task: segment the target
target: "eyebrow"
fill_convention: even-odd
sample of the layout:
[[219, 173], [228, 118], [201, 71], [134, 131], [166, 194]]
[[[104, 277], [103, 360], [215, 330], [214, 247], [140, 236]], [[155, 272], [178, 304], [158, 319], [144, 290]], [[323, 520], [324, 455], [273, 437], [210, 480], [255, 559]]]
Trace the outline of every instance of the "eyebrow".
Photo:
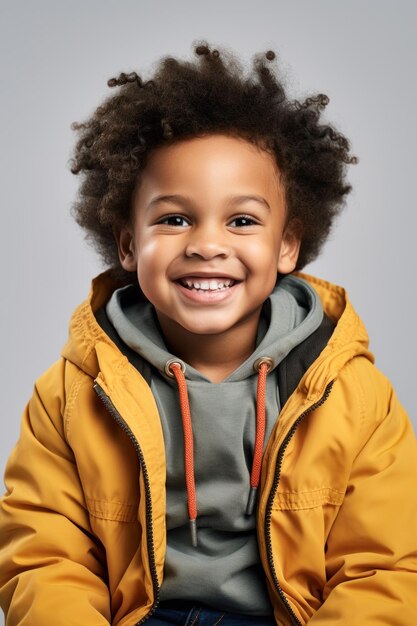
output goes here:
[[[146, 210], [152, 209], [157, 203], [162, 202], [169, 202], [178, 204], [191, 206], [192, 202], [188, 197], [177, 194], [171, 194], [169, 195], [159, 195], [152, 199], [147, 206]], [[266, 200], [262, 196], [256, 195], [236, 195], [229, 197], [229, 204], [242, 204], [248, 201], [255, 201], [261, 204], [270, 212], [270, 206]]]

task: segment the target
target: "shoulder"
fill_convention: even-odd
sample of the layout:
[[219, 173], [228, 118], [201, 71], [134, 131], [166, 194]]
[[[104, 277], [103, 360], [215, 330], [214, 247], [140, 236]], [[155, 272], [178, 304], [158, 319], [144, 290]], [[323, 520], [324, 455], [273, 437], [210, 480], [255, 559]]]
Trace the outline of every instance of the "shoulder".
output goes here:
[[76, 403], [81, 390], [87, 388], [92, 389], [92, 378], [75, 365], [63, 357], [61, 357], [56, 361], [36, 379], [33, 394], [29, 404], [34, 420], [38, 416], [46, 414], [50, 420], [54, 423], [58, 430], [64, 434], [69, 415]]
[[411, 421], [400, 401], [388, 377], [382, 372], [365, 356], [359, 355], [346, 363], [339, 373], [334, 386], [335, 396], [342, 397], [344, 406], [347, 411], [346, 417], [357, 422], [358, 447], [359, 451], [375, 433], [383, 433], [386, 444], [390, 438], [394, 441], [397, 437], [407, 434], [410, 440], [415, 440]]

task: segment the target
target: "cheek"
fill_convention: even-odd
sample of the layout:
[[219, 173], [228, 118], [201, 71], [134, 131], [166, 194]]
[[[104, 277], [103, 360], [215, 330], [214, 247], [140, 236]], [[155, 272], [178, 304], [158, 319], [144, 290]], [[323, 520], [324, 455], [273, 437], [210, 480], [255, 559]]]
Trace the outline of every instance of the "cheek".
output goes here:
[[167, 269], [169, 265], [171, 257], [169, 245], [163, 243], [155, 239], [148, 240], [144, 239], [138, 247], [137, 264], [137, 275], [140, 286], [147, 298], [152, 302], [153, 300], [153, 294], [155, 294], [163, 288], [164, 282], [163, 280], [166, 275]]
[[254, 273], [264, 274], [265, 276], [276, 273], [279, 255], [279, 243], [271, 236], [260, 239], [251, 239], [248, 237], [244, 247], [244, 251], [248, 266], [251, 267]]
[[139, 242], [137, 248], [137, 258], [138, 272], [140, 271], [143, 273], [149, 272], [153, 268], [158, 266], [162, 261], [164, 253], [164, 247], [159, 244], [158, 240], [142, 238]]

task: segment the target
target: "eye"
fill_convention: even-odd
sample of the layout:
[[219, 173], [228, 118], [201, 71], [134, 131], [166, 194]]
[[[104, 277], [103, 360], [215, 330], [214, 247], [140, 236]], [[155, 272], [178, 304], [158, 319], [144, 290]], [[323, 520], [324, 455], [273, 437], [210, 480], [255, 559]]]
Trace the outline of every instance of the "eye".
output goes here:
[[189, 223], [187, 219], [181, 215], [177, 214], [173, 214], [164, 217], [157, 222], [158, 224], [162, 224], [170, 226], [181, 227], [183, 227], [189, 225]]
[[231, 226], [242, 227], [257, 225], [258, 223], [253, 217], [246, 215], [242, 215], [234, 218], [230, 223]]

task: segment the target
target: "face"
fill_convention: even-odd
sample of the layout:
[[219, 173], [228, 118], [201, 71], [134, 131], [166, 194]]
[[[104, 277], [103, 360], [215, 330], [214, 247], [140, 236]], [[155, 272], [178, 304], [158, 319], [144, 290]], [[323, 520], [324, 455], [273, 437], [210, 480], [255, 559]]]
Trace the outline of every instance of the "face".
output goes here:
[[163, 331], [168, 334], [177, 328], [195, 335], [224, 335], [240, 326], [256, 329], [262, 305], [274, 288], [278, 273], [286, 274], [294, 270], [299, 250], [299, 240], [290, 227], [284, 229], [286, 218], [284, 191], [274, 157], [243, 139], [222, 135], [212, 135], [201, 138], [194, 138], [156, 149], [150, 156], [134, 194], [132, 223], [118, 233], [119, 256], [124, 269], [136, 272], [141, 289], [154, 306]]

